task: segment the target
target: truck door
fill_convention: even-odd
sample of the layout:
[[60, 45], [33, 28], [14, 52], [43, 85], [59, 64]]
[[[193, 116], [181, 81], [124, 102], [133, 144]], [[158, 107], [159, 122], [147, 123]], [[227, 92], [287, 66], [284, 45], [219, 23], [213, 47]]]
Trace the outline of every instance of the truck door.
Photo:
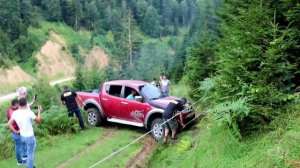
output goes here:
[[105, 88], [105, 92], [101, 92], [103, 93], [101, 97], [101, 104], [104, 110], [104, 111], [108, 117], [119, 118], [120, 118], [119, 114], [120, 112], [121, 94], [122, 89], [122, 85], [106, 85]]
[[149, 111], [150, 111], [150, 107], [147, 103], [143, 102], [139, 102], [135, 100], [130, 99], [131, 96], [128, 95], [132, 94], [132, 90], [135, 90], [133, 97], [136, 96], [140, 96], [140, 95], [135, 89], [125, 86], [125, 87], [122, 98], [121, 105], [121, 115], [124, 119], [136, 122], [143, 123], [145, 116], [146, 112]]

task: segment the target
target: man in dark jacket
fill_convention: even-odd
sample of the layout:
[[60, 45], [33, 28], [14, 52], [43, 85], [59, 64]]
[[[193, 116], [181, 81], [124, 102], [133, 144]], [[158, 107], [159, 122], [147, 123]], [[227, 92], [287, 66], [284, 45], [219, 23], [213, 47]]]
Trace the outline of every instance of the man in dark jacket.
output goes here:
[[69, 90], [68, 86], [64, 86], [63, 88], [63, 92], [61, 96], [61, 98], [62, 104], [67, 106], [68, 111], [68, 115], [69, 117], [73, 117], [75, 113], [79, 121], [80, 126], [82, 130], [86, 128], [85, 127], [80, 111], [80, 110], [78, 106], [77, 101], [81, 103], [82, 103], [82, 101], [80, 97], [77, 97], [77, 94], [74, 92]]
[[[172, 132], [172, 136], [171, 137], [173, 141], [175, 141], [175, 137], [177, 132], [178, 127], [178, 123], [175, 117], [172, 119], [171, 118], [177, 113], [182, 111], [183, 109], [184, 111], [184, 103], [185, 105], [187, 101], [186, 98], [183, 98], [179, 100], [174, 100], [169, 103], [163, 114], [163, 119], [165, 123], [165, 135], [163, 141], [165, 143], [167, 142], [167, 138], [169, 133], [170, 128]], [[179, 114], [180, 118], [180, 123], [182, 127], [184, 127], [183, 120], [183, 118], [182, 113]], [[170, 118], [171, 120], [169, 120]]]

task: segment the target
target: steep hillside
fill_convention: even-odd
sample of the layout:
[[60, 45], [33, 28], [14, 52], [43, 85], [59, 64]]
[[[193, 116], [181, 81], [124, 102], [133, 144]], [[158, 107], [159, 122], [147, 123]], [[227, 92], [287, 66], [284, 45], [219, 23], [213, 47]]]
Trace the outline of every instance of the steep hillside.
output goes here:
[[85, 56], [85, 66], [86, 68], [90, 68], [91, 66], [96, 65], [101, 69], [107, 67], [109, 63], [109, 57], [105, 52], [104, 50], [97, 46], [94, 46], [92, 50], [88, 53]]
[[75, 70], [76, 65], [71, 55], [66, 49], [67, 49], [67, 45], [63, 37], [62, 37], [53, 31], [50, 31], [49, 34], [50, 35], [50, 39], [44, 44], [39, 52], [38, 52], [36, 56], [38, 61], [38, 75], [40, 76], [47, 75], [48, 77], [65, 76], [69, 76], [73, 74]]
[[30, 81], [34, 78], [33, 77], [24, 71], [18, 66], [15, 66], [10, 69], [0, 69], [0, 85], [4, 86], [8, 84], [18, 83], [23, 82]]
[[0, 71], [0, 94], [5, 94], [15, 90], [15, 86], [22, 83], [23, 84], [31, 81], [34, 80], [34, 77], [33, 77], [27, 73], [22, 69], [18, 66], [13, 66], [13, 67], [9, 69], [5, 69], [1, 68]]

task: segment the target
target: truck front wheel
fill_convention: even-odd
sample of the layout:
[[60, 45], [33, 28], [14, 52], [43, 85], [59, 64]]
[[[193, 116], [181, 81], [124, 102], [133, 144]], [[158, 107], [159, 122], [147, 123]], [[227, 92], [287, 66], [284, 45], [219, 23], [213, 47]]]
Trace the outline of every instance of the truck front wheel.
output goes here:
[[99, 126], [103, 123], [103, 119], [101, 115], [99, 110], [95, 108], [91, 108], [87, 109], [87, 118], [89, 126]]
[[151, 128], [152, 132], [151, 133], [153, 138], [157, 141], [159, 141], [163, 139], [164, 135], [164, 126], [160, 124], [164, 123], [163, 122], [162, 118], [157, 118], [153, 120], [151, 124]]

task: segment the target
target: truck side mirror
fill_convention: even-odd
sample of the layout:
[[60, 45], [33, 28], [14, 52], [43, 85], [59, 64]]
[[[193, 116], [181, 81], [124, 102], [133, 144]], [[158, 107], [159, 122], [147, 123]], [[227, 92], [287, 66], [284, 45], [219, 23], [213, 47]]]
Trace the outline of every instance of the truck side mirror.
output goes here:
[[135, 101], [140, 102], [142, 102], [142, 96], [135, 96]]

